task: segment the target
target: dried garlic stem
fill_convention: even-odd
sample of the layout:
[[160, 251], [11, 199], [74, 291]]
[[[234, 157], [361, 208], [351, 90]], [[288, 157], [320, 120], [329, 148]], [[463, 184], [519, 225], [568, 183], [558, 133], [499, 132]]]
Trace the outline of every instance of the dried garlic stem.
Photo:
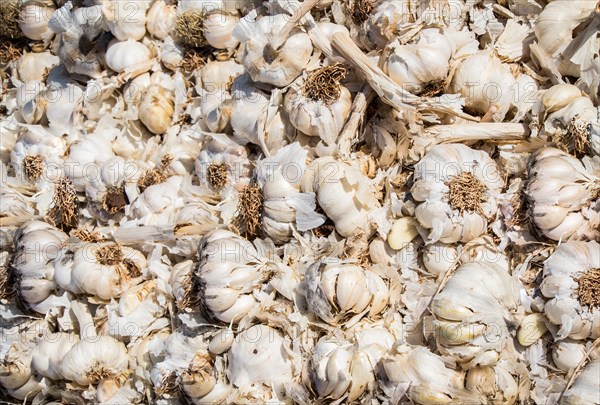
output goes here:
[[300, 19], [302, 19], [320, 0], [306, 0], [302, 3], [301, 3], [298, 9], [292, 13], [292, 15], [286, 23], [280, 32], [278, 37], [273, 39], [271, 46], [273, 50], [279, 50], [282, 46], [287, 40], [291, 31], [292, 31]]
[[39, 155], [27, 155], [23, 160], [23, 168], [24, 172], [28, 179], [34, 181], [40, 178], [43, 173], [44, 165], [43, 158]]
[[342, 157], [347, 157], [350, 155], [352, 147], [359, 135], [358, 131], [363, 119], [369, 103], [373, 100], [376, 94], [374, 90], [366, 82], [355, 96], [351, 111], [338, 138], [337, 145], [338, 143], [337, 153]]
[[48, 212], [47, 216], [49, 221], [55, 226], [59, 227], [62, 230], [69, 230], [77, 227], [79, 220], [78, 216], [79, 210], [76, 191], [71, 180], [65, 177], [61, 177], [56, 183], [53, 198], [53, 205]]
[[12, 216], [0, 217], [0, 227], [6, 227], [19, 226], [31, 220], [40, 219], [41, 219], [40, 216], [22, 215], [18, 216]]
[[260, 228], [261, 222], [261, 217], [263, 206], [263, 197], [261, 187], [256, 184], [250, 184], [243, 189], [239, 196], [239, 200], [235, 217], [233, 223], [238, 228], [245, 227], [245, 236], [253, 236], [257, 234]]
[[525, 140], [529, 133], [529, 129], [525, 124], [515, 123], [476, 123], [472, 124], [438, 125], [426, 128], [427, 135], [433, 137], [431, 146], [437, 144], [481, 140], [510, 141]]

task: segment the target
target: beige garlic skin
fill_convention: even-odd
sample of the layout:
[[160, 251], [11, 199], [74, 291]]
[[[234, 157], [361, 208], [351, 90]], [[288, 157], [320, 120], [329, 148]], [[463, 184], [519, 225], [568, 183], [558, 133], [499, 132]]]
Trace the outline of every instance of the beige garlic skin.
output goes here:
[[387, 351], [391, 349], [393, 344], [397, 337], [388, 329], [379, 325], [367, 324], [363, 329], [358, 325], [351, 338], [345, 339], [340, 339], [324, 337], [317, 342], [310, 357], [310, 373], [315, 393], [323, 400], [338, 400], [347, 395], [347, 401], [356, 401], [375, 387], [375, 368]]
[[[600, 186], [600, 178], [593, 171], [589, 172], [579, 160], [558, 149], [546, 147], [538, 150], [530, 157], [527, 167], [529, 179], [525, 192], [529, 201], [532, 221], [538, 231], [545, 236], [553, 240], [561, 240], [594, 239], [598, 237], [598, 231], [593, 224], [598, 222], [597, 201], [597, 191]], [[591, 163], [588, 158], [584, 158], [584, 162]]]
[[370, 210], [377, 208], [381, 205], [374, 195], [370, 181], [358, 168], [329, 157], [321, 157], [310, 163], [302, 182], [302, 190], [307, 193], [314, 192], [317, 196], [317, 202], [326, 214], [334, 223], [338, 232], [345, 237], [353, 236], [358, 232], [366, 232], [369, 224], [368, 214]]
[[249, 241], [229, 231], [223, 230], [217, 230], [207, 233], [201, 240], [198, 248], [200, 261], [195, 272], [201, 287], [199, 296], [201, 304], [211, 316], [223, 322], [230, 323], [237, 323], [258, 303], [252, 294], [255, 289], [259, 289], [265, 279], [265, 268], [257, 251]]
[[170, 126], [174, 112], [174, 95], [172, 91], [158, 84], [154, 84], [145, 90], [139, 105], [139, 117], [141, 122], [154, 134], [164, 134]]
[[[306, 92], [307, 78], [299, 78], [291, 85], [286, 94], [284, 101], [285, 109], [289, 115], [290, 121], [295, 128], [307, 135], [315, 137], [320, 137], [326, 144], [330, 145], [334, 144], [350, 112], [352, 104], [352, 98], [350, 93], [345, 86], [339, 84], [339, 97], [334, 101], [311, 98]], [[309, 72], [309, 76], [315, 73]]]
[[459, 401], [472, 401], [476, 402], [480, 400], [475, 394], [471, 393], [464, 388], [464, 377], [461, 373], [447, 367], [441, 357], [433, 353], [424, 347], [412, 347], [405, 345], [397, 345], [384, 356], [381, 362], [382, 367], [390, 383], [395, 384], [410, 384], [408, 391], [408, 397], [418, 405], [450, 404]]
[[569, 405], [582, 404], [586, 403], [593, 404], [598, 403], [599, 399], [598, 394], [600, 390], [600, 385], [597, 377], [600, 373], [600, 359], [596, 359], [591, 361], [586, 365], [581, 373], [575, 380], [573, 384], [569, 389], [565, 391], [561, 398], [560, 404]]
[[277, 52], [271, 48], [270, 43], [279, 37], [280, 32], [290, 17], [282, 14], [262, 17], [256, 20], [256, 13], [252, 12], [240, 20], [234, 31], [234, 35], [241, 43], [240, 51], [242, 63], [254, 81], [267, 83], [280, 87], [288, 86], [300, 75], [312, 55], [312, 44], [308, 35], [298, 29], [294, 29]]
[[17, 89], [16, 100], [16, 107], [24, 123], [29, 124], [37, 124], [41, 121], [45, 114], [47, 105], [47, 101], [45, 95], [47, 88], [46, 84], [42, 81], [30, 81], [19, 85]]
[[305, 293], [309, 309], [330, 324], [336, 324], [343, 319], [356, 315], [363, 315], [371, 319], [379, 314], [386, 308], [388, 301], [388, 286], [380, 276], [370, 271], [353, 264], [334, 264], [314, 263], [308, 269], [305, 276]]
[[49, 21], [56, 9], [53, 0], [44, 0], [40, 1], [36, 0], [23, 1], [21, 8], [19, 25], [23, 34], [28, 38], [36, 41], [41, 40], [46, 41], [50, 40], [54, 33], [48, 26]]
[[594, 297], [593, 281], [587, 279], [598, 268], [600, 261], [600, 244], [594, 241], [587, 242], [575, 241], [569, 241], [558, 246], [554, 252], [544, 263], [543, 279], [540, 285], [541, 292], [548, 299], [544, 307], [544, 312], [549, 321], [560, 328], [557, 333], [558, 341], [567, 337], [577, 340], [600, 337], [600, 309], [598, 305], [598, 297]]
[[[434, 146], [415, 166], [414, 182], [411, 192], [413, 197], [419, 204], [414, 212], [421, 226], [429, 230], [427, 242], [432, 243], [438, 241], [446, 243], [467, 242], [480, 236], [486, 232], [488, 224], [487, 218], [493, 218], [497, 210], [496, 198], [500, 194], [504, 183], [497, 165], [486, 152], [475, 150], [461, 144], [446, 144]], [[464, 194], [463, 187], [468, 191]], [[462, 186], [468, 182], [469, 186]]]
[[444, 287], [432, 300], [431, 309], [434, 316], [434, 331], [438, 348], [442, 354], [453, 358], [467, 369], [473, 364], [494, 365], [507, 349], [507, 342], [512, 338], [509, 332], [507, 320], [514, 320], [518, 312], [520, 300], [516, 280], [509, 275], [507, 266], [493, 259], [490, 263], [483, 261], [475, 261], [461, 265], [453, 274]]

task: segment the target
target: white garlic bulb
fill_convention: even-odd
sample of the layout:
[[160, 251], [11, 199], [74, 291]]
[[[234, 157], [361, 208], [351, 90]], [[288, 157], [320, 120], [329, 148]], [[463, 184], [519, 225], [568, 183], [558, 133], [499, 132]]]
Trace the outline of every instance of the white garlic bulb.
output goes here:
[[334, 144], [350, 112], [352, 101], [350, 93], [346, 87], [339, 83], [345, 74], [345, 70], [342, 66], [337, 65], [327, 66], [308, 72], [307, 78], [300, 78], [291, 85], [285, 97], [284, 104], [290, 118], [290, 122], [300, 131], [306, 135], [319, 137], [330, 146]]
[[420, 203], [416, 209], [415, 214], [421, 226], [429, 230], [427, 241], [430, 243], [438, 241], [449, 243], [460, 241], [467, 242], [480, 236], [486, 232], [489, 218], [493, 218], [497, 210], [496, 198], [500, 193], [504, 183], [496, 164], [486, 152], [475, 150], [461, 144], [446, 144], [433, 146], [429, 151], [415, 166], [414, 182], [411, 192], [414, 199]]
[[152, 85], [144, 91], [139, 106], [139, 117], [141, 122], [154, 134], [164, 134], [171, 125], [174, 112], [174, 95], [172, 91], [160, 85]]
[[53, 67], [60, 63], [60, 59], [56, 56], [49, 52], [36, 53], [30, 52], [28, 53], [24, 53], [17, 61], [16, 67], [19, 79], [23, 82], [38, 81], [44, 80], [44, 75]]
[[600, 385], [597, 377], [600, 373], [600, 359], [596, 359], [588, 363], [583, 370], [575, 380], [573, 384], [569, 389], [565, 391], [561, 398], [561, 404], [570, 405], [581, 404], [585, 403], [594, 404], [600, 403], [600, 398], [598, 393], [600, 392]]
[[152, 66], [152, 55], [150, 49], [143, 44], [134, 40], [130, 39], [123, 41], [119, 41], [115, 39], [110, 43], [106, 52], [106, 62], [109, 68], [118, 73], [124, 78], [129, 79], [137, 76], [150, 70]]
[[335, 324], [344, 319], [357, 314], [364, 314], [369, 318], [376, 316], [386, 308], [388, 301], [388, 287], [381, 277], [375, 273], [352, 264], [334, 264], [314, 263], [306, 271], [304, 282], [308, 308], [328, 323]]
[[106, 300], [119, 297], [130, 288], [140, 283], [147, 266], [145, 256], [140, 252], [128, 247], [123, 247], [113, 243], [86, 243], [75, 251], [72, 258], [72, 264], [61, 268], [56, 274], [56, 282], [63, 288], [76, 294], [85, 293]]
[[230, 382], [242, 392], [252, 390], [257, 391], [252, 394], [266, 399], [282, 399], [284, 392], [285, 385], [291, 382], [294, 378], [295, 373], [300, 372], [294, 368], [295, 360], [290, 346], [291, 342], [278, 331], [265, 325], [254, 325], [239, 334], [228, 352], [228, 360], [227, 376]]
[[217, 380], [218, 376], [214, 366], [214, 361], [208, 352], [204, 350], [197, 352], [187, 368], [180, 373], [180, 384], [183, 391], [191, 400], [194, 404], [215, 403], [219, 403], [225, 400], [231, 392], [231, 386]]
[[53, 292], [56, 286], [54, 281], [55, 265], [68, 238], [66, 234], [44, 222], [35, 220], [22, 225], [14, 234], [15, 254], [12, 265], [19, 279], [19, 294], [23, 300], [29, 304], [37, 304], [48, 298]]
[[196, 271], [196, 276], [199, 280], [200, 290], [199, 297], [202, 305], [210, 316], [227, 323], [238, 323], [258, 303], [252, 294], [255, 289], [259, 289], [266, 278], [268, 269], [264, 265], [257, 251], [249, 241], [229, 231], [223, 230], [217, 230], [207, 233], [200, 241], [198, 249], [200, 261]]
[[552, 358], [556, 366], [563, 371], [568, 372], [574, 369], [585, 359], [587, 350], [583, 341], [568, 338], [556, 342], [552, 352]]
[[42, 40], [49, 41], [54, 33], [48, 26], [49, 21], [56, 8], [52, 0], [44, 0], [40, 1], [36, 0], [30, 0], [23, 2], [21, 8], [19, 25], [24, 35], [31, 40]]
[[498, 361], [499, 356], [506, 353], [511, 338], [507, 321], [514, 320], [518, 310], [520, 301], [516, 280], [509, 275], [506, 267], [496, 262], [477, 261], [461, 265], [455, 272], [444, 287], [432, 300], [431, 311], [435, 317], [434, 324], [437, 346], [441, 353], [452, 357], [467, 368], [472, 364], [493, 365]]
[[455, 267], [456, 263], [458, 263], [459, 254], [455, 246], [438, 242], [424, 246], [424, 249], [422, 258], [424, 267], [433, 275], [438, 276], [442, 276]]
[[[528, 198], [532, 221], [538, 231], [545, 236], [553, 240], [584, 239], [594, 239], [598, 237], [598, 231], [593, 225], [598, 213], [594, 207], [598, 199], [597, 191], [600, 184], [600, 179], [593, 172], [589, 172], [579, 160], [558, 149], [545, 147], [538, 150], [531, 156], [527, 166], [529, 180], [525, 192]], [[584, 162], [591, 163], [588, 158], [584, 158]]]
[[66, 149], [66, 145], [63, 138], [54, 136], [39, 126], [31, 126], [29, 130], [21, 134], [13, 148], [11, 154], [11, 162], [17, 176], [25, 181], [37, 182], [40, 178], [48, 180], [50, 177], [49, 172], [58, 169]]
[[[487, 398], [487, 403], [494, 404], [515, 404], [521, 396], [522, 387], [525, 387], [528, 382], [528, 370], [521, 364], [515, 361], [500, 360], [498, 364], [494, 366], [476, 366], [468, 370], [465, 383], [466, 388], [473, 392], [481, 394], [482, 398]], [[521, 388], [515, 376], [523, 378]]]
[[367, 324], [363, 329], [359, 326], [353, 330], [353, 338], [346, 340], [323, 337], [316, 343], [310, 358], [310, 374], [316, 393], [321, 399], [338, 400], [347, 396], [348, 401], [356, 401], [366, 392], [373, 390], [375, 386], [375, 372], [376, 366], [387, 351], [391, 349], [393, 344], [397, 337], [384, 327], [377, 324], [371, 325]]
[[142, 39], [146, 33], [146, 12], [150, 6], [150, 2], [143, 0], [106, 0], [102, 2], [102, 11], [106, 24], [113, 35], [120, 41], [125, 41], [131, 39], [136, 41]]
[[91, 179], [98, 178], [101, 166], [105, 161], [115, 156], [111, 144], [110, 139], [102, 134], [90, 134], [77, 140], [69, 146], [69, 153], [64, 163], [64, 169], [65, 173], [73, 182], [73, 184], [77, 191], [84, 191], [86, 185]]
[[397, 385], [402, 384], [410, 385], [407, 392], [408, 397], [415, 403], [421, 405], [448, 404], [458, 401], [478, 401], [477, 396], [468, 392], [464, 387], [464, 378], [461, 373], [446, 367], [442, 358], [423, 347], [411, 347], [403, 345], [397, 345], [389, 353], [384, 356], [381, 362], [382, 367], [390, 383]]
[[129, 357], [124, 344], [109, 336], [90, 336], [75, 343], [62, 359], [61, 372], [65, 379], [72, 381], [80, 385], [86, 386], [90, 384], [96, 384], [103, 379], [120, 375], [128, 367]]
[[507, 114], [512, 102], [519, 99], [515, 95], [515, 79], [508, 65], [502, 63], [492, 50], [485, 50], [464, 59], [457, 68], [448, 87], [449, 92], [459, 94], [465, 98], [465, 106], [478, 113], [485, 114], [494, 106], [495, 111], [492, 115], [494, 122], [501, 122]]
[[151, 35], [159, 39], [165, 39], [172, 30], [175, 24], [176, 12], [176, 6], [164, 0], [155, 0], [152, 4], [146, 16], [146, 29]]
[[233, 36], [233, 32], [239, 18], [238, 16], [230, 13], [215, 12], [205, 16], [203, 23], [203, 34], [207, 44], [217, 49], [234, 49], [239, 42], [238, 39]]
[[[290, 17], [282, 14], [261, 17], [256, 21], [256, 12], [251, 12], [239, 21], [234, 31], [234, 36], [241, 41], [241, 59], [244, 66], [254, 81], [268, 83], [280, 87], [287, 86], [299, 76], [312, 55], [312, 44], [308, 35], [297, 29], [292, 30], [288, 38], [280, 38], [283, 29]], [[281, 40], [282, 44], [281, 49], [273, 49], [273, 45], [280, 43]]]
[[47, 88], [43, 81], [30, 81], [19, 85], [17, 89], [16, 100], [16, 107], [25, 123], [30, 124], [38, 124], [44, 115], [46, 110], [47, 102], [44, 96]]
[[375, 196], [370, 180], [356, 167], [336, 160], [331, 157], [323, 157], [315, 160], [308, 167], [302, 182], [302, 190], [307, 193], [315, 192], [317, 196], [317, 203], [334, 223], [338, 232], [345, 237], [350, 237], [361, 231], [366, 233], [370, 222], [368, 216], [370, 211], [381, 206]]
[[[43, 376], [55, 380], [59, 380], [63, 378], [62, 373], [62, 361], [67, 352], [80, 340], [77, 334], [61, 332], [57, 333], [48, 334], [45, 339], [41, 340], [37, 345], [33, 351], [32, 358], [32, 367]], [[90, 328], [86, 325], [79, 328]]]
[[600, 244], [594, 241], [588, 242], [571, 241], [559, 245], [551, 256], [544, 263], [543, 279], [540, 285], [540, 289], [543, 295], [549, 299], [544, 306], [544, 313], [550, 322], [560, 327], [557, 339], [568, 337], [576, 339], [596, 338], [600, 336], [600, 305], [597, 294], [597, 285], [600, 274], [598, 267], [600, 260]]
[[184, 204], [180, 191], [183, 180], [183, 176], [171, 176], [165, 180], [157, 183], [151, 181], [149, 186], [130, 204], [129, 211], [125, 213], [131, 218], [138, 220], [145, 225], [172, 225], [176, 216]]

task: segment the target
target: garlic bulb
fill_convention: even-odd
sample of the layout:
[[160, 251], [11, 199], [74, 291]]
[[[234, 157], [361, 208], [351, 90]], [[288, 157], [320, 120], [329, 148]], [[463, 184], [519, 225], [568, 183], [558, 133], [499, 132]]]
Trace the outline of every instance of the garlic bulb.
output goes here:
[[143, 0], [106, 0], [102, 2], [102, 12], [107, 26], [113, 35], [120, 41], [126, 41], [130, 39], [136, 41], [142, 39], [146, 33], [146, 12], [150, 6], [150, 2]]
[[597, 285], [600, 271], [597, 267], [600, 262], [600, 244], [594, 241], [590, 242], [583, 242], [571, 241], [559, 245], [551, 256], [544, 263], [543, 279], [540, 285], [541, 292], [548, 300], [544, 307], [544, 312], [550, 322], [560, 327], [557, 335], [558, 340], [568, 337], [576, 339], [596, 338], [600, 336], [600, 305], [597, 294]]
[[86, 243], [74, 252], [72, 262], [69, 266], [61, 267], [60, 271], [55, 274], [57, 284], [66, 290], [77, 294], [86, 293], [105, 300], [119, 297], [130, 288], [140, 283], [147, 266], [145, 256], [140, 252], [128, 247], [123, 247], [113, 243]]
[[387, 351], [391, 349], [393, 344], [397, 337], [384, 327], [376, 324], [362, 328], [358, 325], [351, 339], [346, 340], [324, 337], [317, 342], [312, 352], [310, 360], [310, 374], [317, 396], [322, 399], [339, 400], [345, 397], [351, 402], [359, 399], [366, 392], [372, 391], [375, 387], [375, 374], [376, 366]]
[[519, 295], [516, 281], [508, 273], [507, 268], [495, 262], [476, 261], [461, 265], [455, 272], [444, 287], [432, 300], [431, 311], [435, 317], [434, 330], [438, 348], [442, 354], [450, 356], [467, 368], [473, 364], [494, 365], [502, 353], [508, 350], [511, 337], [508, 328], [507, 322], [515, 318], [519, 305]]
[[[270, 84], [281, 87], [291, 84], [301, 73], [312, 55], [312, 44], [308, 35], [297, 29], [292, 30], [288, 38], [281, 38], [284, 27], [289, 20], [288, 16], [281, 14], [266, 16], [256, 19], [256, 12], [251, 12], [239, 21], [234, 30], [234, 35], [241, 43], [241, 61], [253, 80]], [[273, 50], [273, 45], [281, 43], [281, 48]]]
[[494, 122], [501, 122], [506, 115], [513, 101], [519, 99], [515, 95], [515, 79], [509, 66], [502, 63], [492, 50], [485, 50], [464, 59], [457, 68], [447, 89], [451, 93], [460, 94], [465, 100], [466, 107], [480, 114], [485, 114], [493, 107], [495, 111], [492, 115]]
[[307, 151], [296, 142], [280, 149], [277, 154], [261, 161], [257, 166], [256, 173], [259, 184], [262, 188], [263, 203], [262, 208], [262, 229], [275, 243], [282, 244], [290, 240], [294, 224], [298, 221], [297, 227], [301, 232], [319, 226], [323, 221], [315, 211], [314, 196], [300, 193], [301, 182], [306, 166]]
[[17, 176], [25, 181], [36, 182], [42, 178], [48, 180], [50, 177], [50, 171], [56, 171], [60, 164], [66, 149], [64, 138], [54, 136], [41, 128], [37, 126], [31, 126], [29, 130], [21, 135], [11, 151], [11, 162]]
[[216, 12], [205, 16], [203, 23], [203, 34], [207, 44], [217, 49], [234, 49], [239, 43], [238, 39], [233, 36], [233, 32], [239, 18], [238, 16], [227, 13]]
[[453, 245], [437, 242], [425, 246], [422, 258], [423, 264], [429, 273], [436, 276], [442, 276], [455, 267], [455, 266], [458, 261], [459, 255], [457, 249]]
[[[157, 179], [152, 172], [147, 184], [140, 184], [144, 178], [143, 175], [138, 181], [138, 187], [142, 186], [147, 186], [141, 194], [130, 204], [129, 211], [125, 213], [131, 218], [137, 220], [145, 225], [173, 225], [175, 216], [185, 203], [180, 195], [180, 190], [183, 180], [183, 176], [172, 176], [165, 180], [160, 178], [161, 174], [157, 174], [159, 178]], [[161, 180], [155, 184], [154, 180]]]
[[191, 47], [200, 47], [207, 44], [218, 49], [232, 49], [237, 46], [238, 41], [233, 35], [233, 31], [239, 18], [235, 8], [227, 10], [225, 2], [219, 6], [219, 2], [191, 0], [181, 2], [180, 1], [174, 26], [175, 37], [179, 39], [184, 44]]
[[92, 179], [99, 177], [100, 168], [102, 163], [115, 156], [110, 140], [102, 134], [93, 134], [80, 138], [70, 145], [68, 156], [65, 160], [64, 165], [65, 174], [72, 180], [77, 191], [84, 191], [87, 183]]
[[46, 110], [47, 102], [44, 96], [47, 88], [43, 81], [31, 81], [19, 85], [17, 89], [16, 106], [22, 118], [22, 122], [29, 124], [38, 124], [44, 115]]
[[[531, 156], [527, 166], [528, 175], [530, 179], [525, 190], [529, 203], [532, 221], [538, 231], [545, 236], [553, 240], [584, 239], [594, 239], [598, 237], [598, 231], [594, 225], [598, 219], [598, 214], [596, 206], [600, 181], [597, 175], [589, 172], [579, 160], [557, 149], [547, 147], [538, 150]], [[591, 164], [590, 160], [585, 159], [586, 164]]]
[[278, 331], [265, 325], [254, 325], [239, 334], [228, 352], [228, 360], [227, 377], [231, 383], [243, 392], [254, 391], [250, 394], [261, 399], [283, 399], [285, 385], [291, 381], [299, 370], [295, 370], [293, 354], [290, 346], [291, 342]]
[[268, 274], [257, 251], [249, 241], [229, 231], [223, 230], [215, 230], [206, 234], [200, 241], [198, 249], [200, 260], [196, 272], [196, 276], [199, 280], [200, 291], [199, 296], [201, 303], [210, 316], [227, 323], [238, 323], [258, 303], [252, 294], [255, 289], [259, 289]]
[[429, 230], [427, 243], [439, 241], [449, 243], [460, 241], [467, 242], [478, 237], [486, 232], [489, 218], [493, 218], [497, 209], [496, 197], [500, 194], [504, 183], [496, 164], [486, 152], [475, 150], [461, 144], [447, 144], [433, 146], [429, 151], [415, 166], [414, 182], [411, 192], [414, 199], [420, 203], [415, 210], [415, 215], [421, 226]]
[[235, 78], [243, 73], [243, 67], [232, 59], [225, 61], [208, 61], [204, 67], [200, 70], [199, 78], [201, 83], [196, 88], [200, 98], [201, 122], [210, 132], [222, 132], [229, 128], [229, 124], [232, 112], [232, 87]]
[[73, 347], [80, 340], [77, 334], [60, 332], [47, 335], [45, 339], [41, 340], [37, 345], [33, 351], [32, 358], [32, 367], [43, 376], [55, 380], [59, 380], [63, 378], [62, 373], [62, 362], [64, 357]]
[[127, 369], [129, 358], [124, 344], [109, 336], [93, 336], [79, 341], [68, 351], [62, 359], [61, 372], [65, 379], [72, 381], [80, 385], [86, 386], [90, 384], [96, 384], [100, 381], [109, 377], [117, 376]]
[[158, 0], [153, 2], [146, 16], [146, 29], [151, 35], [159, 39], [165, 39], [172, 30], [175, 24], [176, 12], [176, 6], [164, 0]]
[[218, 376], [215, 368], [214, 361], [208, 353], [204, 350], [196, 353], [189, 365], [187, 369], [183, 370], [180, 377], [180, 384], [184, 393], [191, 399], [192, 403], [200, 405], [206, 403], [219, 403], [225, 400], [231, 392], [231, 387], [217, 380]]
[[139, 105], [139, 117], [141, 122], [154, 134], [164, 134], [170, 126], [173, 117], [174, 109], [174, 94], [168, 89], [160, 85], [152, 85], [144, 92]]
[[369, 221], [368, 213], [380, 205], [374, 194], [370, 180], [354, 166], [338, 161], [331, 157], [322, 157], [311, 162], [302, 181], [302, 190], [307, 193], [315, 192], [317, 196], [317, 203], [334, 223], [339, 234], [345, 237], [352, 236], [359, 232], [368, 232]]
[[575, 340], [568, 338], [558, 341], [552, 351], [552, 358], [556, 366], [563, 371], [568, 372], [574, 369], [585, 359], [587, 350], [584, 343], [580, 340]]
[[19, 279], [19, 295], [27, 304], [37, 304], [48, 298], [56, 287], [54, 279], [56, 261], [60, 258], [60, 253], [68, 238], [66, 234], [44, 222], [35, 220], [22, 225], [15, 233], [14, 237], [15, 255], [12, 265]]
[[[522, 365], [514, 361], [501, 360], [496, 366], [476, 366], [470, 369], [467, 373], [465, 385], [468, 390], [478, 393], [487, 398], [488, 403], [493, 404], [513, 404], [518, 402], [523, 387], [528, 389], [527, 372]], [[515, 375], [520, 378], [519, 373], [523, 374], [524, 381], [520, 381], [521, 387], [519, 385], [519, 381], [515, 379]]]
[[29, 52], [31, 53], [25, 53], [17, 60], [16, 67], [19, 79], [23, 82], [38, 81], [43, 81], [46, 73], [55, 66], [60, 63], [60, 59], [56, 56], [49, 52], [37, 53]]
[[44, 0], [40, 1], [36, 0], [29, 0], [24, 2], [21, 8], [19, 25], [21, 30], [26, 37], [32, 40], [42, 40], [46, 41], [50, 40], [53, 34], [52, 30], [48, 27], [48, 23], [53, 14], [56, 9], [52, 0]]
[[477, 396], [465, 390], [462, 374], [447, 367], [441, 358], [424, 347], [411, 347], [403, 345], [398, 345], [382, 358], [381, 364], [389, 382], [395, 385], [409, 385], [407, 396], [415, 403], [421, 405], [448, 404], [457, 401], [469, 401], [478, 402]]
[[328, 323], [335, 324], [344, 319], [357, 314], [366, 316], [370, 319], [376, 316], [386, 308], [388, 301], [388, 287], [381, 277], [375, 273], [352, 264], [332, 264], [314, 263], [307, 269], [304, 282], [308, 308]]
[[284, 105], [294, 127], [305, 134], [311, 136], [317, 136], [330, 146], [334, 144], [350, 112], [352, 103], [350, 93], [346, 87], [340, 84], [340, 80], [344, 77], [346, 71], [340, 64], [330, 65], [308, 72], [307, 78], [300, 78], [293, 83], [285, 96]]
[[110, 69], [118, 73], [125, 79], [133, 78], [141, 74], [150, 70], [152, 66], [152, 58], [151, 51], [143, 44], [131, 39], [123, 41], [112, 40], [106, 52], [106, 63]]
[[598, 393], [600, 392], [600, 385], [597, 378], [600, 373], [600, 359], [596, 359], [587, 364], [581, 373], [575, 380], [573, 384], [569, 389], [565, 391], [561, 398], [561, 404], [570, 405], [581, 404], [585, 403], [594, 404], [600, 403], [600, 398]]

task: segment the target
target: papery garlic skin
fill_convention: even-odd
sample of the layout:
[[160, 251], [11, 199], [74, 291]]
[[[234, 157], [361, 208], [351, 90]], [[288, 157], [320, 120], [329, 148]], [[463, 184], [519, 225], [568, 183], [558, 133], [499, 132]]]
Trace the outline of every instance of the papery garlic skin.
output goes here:
[[80, 385], [86, 386], [90, 384], [96, 384], [99, 380], [98, 374], [103, 375], [117, 376], [127, 368], [129, 360], [128, 354], [124, 344], [109, 336], [93, 336], [78, 341], [66, 354], [62, 359], [61, 372], [65, 379], [72, 381]]
[[559, 245], [551, 256], [545, 261], [544, 266], [543, 278], [540, 287], [541, 292], [548, 300], [544, 307], [544, 313], [550, 322], [560, 327], [557, 336], [558, 340], [568, 337], [572, 339], [583, 339], [590, 338], [594, 339], [600, 336], [600, 308], [587, 302], [594, 299], [591, 291], [584, 290], [585, 286], [585, 279], [587, 272], [593, 272], [598, 266], [600, 262], [600, 244], [594, 241], [588, 242], [570, 241]]
[[184, 203], [180, 191], [183, 180], [183, 176], [172, 176], [164, 181], [147, 187], [130, 205], [129, 210], [126, 214], [132, 218], [137, 220], [146, 225], [171, 225], [177, 213], [182, 207]]
[[321, 157], [310, 163], [302, 182], [302, 190], [308, 193], [312, 192], [316, 193], [318, 203], [328, 217], [334, 222], [336, 229], [342, 236], [347, 237], [354, 235], [358, 232], [366, 232], [369, 224], [368, 214], [370, 210], [377, 208], [381, 205], [374, 195], [369, 179], [355, 167], [329, 157]]
[[256, 14], [251, 12], [239, 21], [233, 34], [241, 43], [241, 59], [244, 66], [254, 81], [268, 83], [280, 87], [287, 86], [300, 75], [303, 69], [307, 64], [312, 53], [312, 44], [307, 34], [296, 29], [291, 32], [289, 36], [278, 51], [272, 50], [269, 43], [276, 38], [290, 17], [280, 14], [262, 17], [256, 20]]
[[284, 101], [285, 109], [289, 115], [290, 121], [294, 127], [303, 133], [310, 136], [319, 137], [329, 145], [333, 145], [338, 136], [341, 131], [352, 106], [352, 98], [350, 93], [346, 87], [342, 85], [339, 86], [339, 98], [332, 103], [317, 99], [312, 99], [307, 97], [303, 87], [306, 83], [306, 79], [300, 78], [293, 83], [286, 93]]
[[259, 289], [265, 279], [267, 270], [254, 246], [247, 240], [229, 231], [223, 230], [216, 230], [208, 233], [200, 240], [198, 251], [200, 260], [196, 272], [200, 285], [199, 297], [201, 304], [211, 316], [223, 322], [230, 323], [237, 323], [254, 307], [258, 304], [252, 293], [255, 289]]
[[16, 101], [16, 107], [19, 113], [22, 118], [22, 122], [29, 124], [37, 124], [44, 116], [46, 110], [47, 102], [44, 96], [47, 88], [43, 81], [32, 81], [20, 84], [17, 88]]
[[388, 286], [379, 275], [352, 264], [328, 264], [314, 263], [308, 269], [305, 276], [304, 287], [309, 309], [329, 324], [336, 324], [343, 319], [354, 315], [364, 313], [369, 318], [376, 316], [386, 308], [388, 301]]
[[588, 172], [579, 160], [558, 149], [546, 147], [538, 150], [530, 157], [527, 167], [529, 179], [525, 192], [529, 202], [532, 221], [538, 231], [545, 236], [553, 240], [586, 239], [594, 239], [598, 237], [598, 231], [593, 224], [598, 215], [597, 209], [594, 208], [597, 200], [597, 191], [600, 186], [600, 179], [592, 173]]
[[228, 353], [229, 364], [227, 370], [227, 376], [230, 382], [242, 391], [253, 389], [259, 392], [252, 394], [260, 396], [263, 391], [265, 397], [273, 396], [278, 399], [283, 394], [285, 384], [293, 380], [295, 370], [290, 343], [279, 331], [265, 325], [254, 325], [244, 331], [236, 337]]
[[570, 405], [581, 404], [585, 403], [594, 404], [600, 403], [600, 385], [597, 378], [600, 373], [600, 359], [596, 359], [591, 361], [586, 365], [581, 373], [576, 378], [573, 384], [569, 389], [565, 391], [561, 398], [561, 404]]
[[[486, 232], [489, 218], [493, 218], [497, 209], [496, 199], [502, 190], [504, 184], [497, 165], [486, 152], [475, 150], [461, 144], [446, 144], [433, 146], [429, 151], [415, 166], [414, 182], [411, 192], [414, 199], [421, 203], [416, 207], [415, 215], [421, 226], [429, 230], [428, 243], [439, 241], [446, 243], [467, 242], [480, 236]], [[459, 199], [467, 197], [478, 202], [465, 204], [458, 200], [454, 201], [453, 187], [460, 187], [463, 181], [471, 183], [468, 194], [457, 193]], [[472, 188], [477, 187], [479, 192]]]
[[435, 333], [438, 348], [442, 354], [450, 356], [466, 368], [473, 364], [494, 365], [507, 348], [507, 343], [511, 337], [508, 328], [507, 320], [515, 319], [520, 301], [516, 280], [509, 275], [506, 267], [493, 262], [478, 261], [464, 264], [457, 269], [444, 287], [432, 300], [431, 309], [435, 319], [434, 323]]
[[464, 389], [464, 383], [461, 373], [446, 367], [441, 357], [431, 352], [425, 347], [411, 347], [399, 344], [383, 357], [381, 364], [387, 378], [393, 384], [410, 384], [408, 391], [409, 398], [417, 404], [424, 405], [445, 404], [454, 403], [454, 401], [476, 401], [477, 397]]
[[587, 350], [584, 341], [567, 338], [563, 340], [557, 341], [552, 351], [552, 359], [555, 365], [560, 369], [566, 372], [568, 372], [576, 368], [579, 363], [585, 360]]

